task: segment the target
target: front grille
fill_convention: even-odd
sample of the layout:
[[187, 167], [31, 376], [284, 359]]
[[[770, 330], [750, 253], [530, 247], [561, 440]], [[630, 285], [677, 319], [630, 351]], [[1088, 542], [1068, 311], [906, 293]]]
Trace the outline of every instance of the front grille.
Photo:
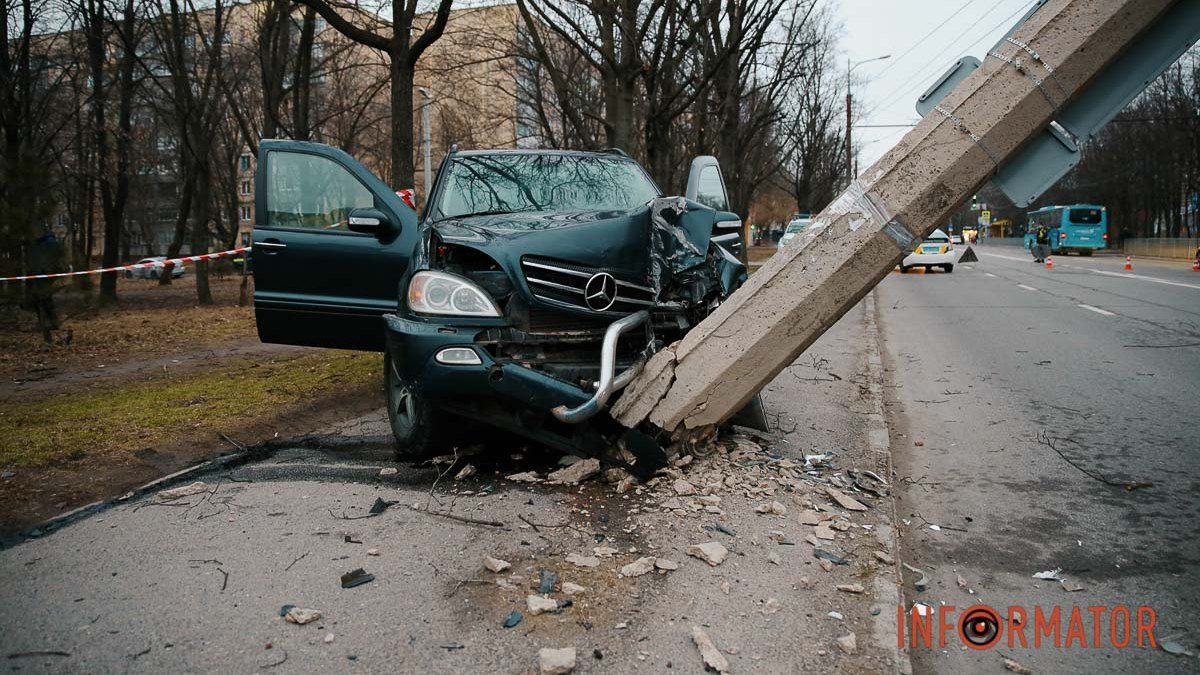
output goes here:
[[654, 305], [654, 289], [615, 277], [616, 287], [615, 301], [606, 309], [599, 309], [589, 305], [585, 292], [588, 282], [603, 271], [570, 263], [544, 258], [526, 257], [521, 260], [522, 271], [534, 296], [542, 300], [571, 306], [590, 311], [615, 314], [627, 314]]
[[595, 333], [602, 334], [613, 320], [602, 316], [591, 316], [545, 309], [541, 307], [530, 307], [528, 316], [529, 322], [528, 332], [536, 334], [555, 333]]

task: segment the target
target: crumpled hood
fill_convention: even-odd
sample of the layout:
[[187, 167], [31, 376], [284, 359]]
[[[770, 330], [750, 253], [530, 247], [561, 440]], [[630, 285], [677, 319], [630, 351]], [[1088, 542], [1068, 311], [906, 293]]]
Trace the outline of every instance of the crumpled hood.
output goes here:
[[445, 219], [430, 226], [445, 242], [474, 247], [494, 257], [515, 279], [519, 273], [519, 260], [524, 256], [547, 258], [608, 271], [630, 281], [647, 282], [649, 272], [649, 255], [647, 236], [648, 206], [626, 211], [531, 212]]

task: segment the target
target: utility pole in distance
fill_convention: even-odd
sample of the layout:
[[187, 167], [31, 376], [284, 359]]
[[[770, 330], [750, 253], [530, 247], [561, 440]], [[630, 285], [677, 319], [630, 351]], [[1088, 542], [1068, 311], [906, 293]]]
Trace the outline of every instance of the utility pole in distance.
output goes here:
[[846, 173], [848, 182], [855, 179], [856, 175], [854, 168], [852, 137], [852, 107], [851, 74], [855, 68], [868, 63], [888, 59], [891, 55], [887, 54], [882, 56], [872, 58], [852, 63], [848, 58], [847, 60], [846, 116]]
[[680, 439], [700, 433], [729, 418], [860, 300], [920, 241], [1050, 124], [1057, 112], [1089, 89], [1089, 84], [1174, 6], [1171, 0], [1049, 0], [1032, 14], [914, 128], [817, 217], [799, 241], [777, 253], [715, 311], [678, 342], [654, 354], [613, 408], [612, 417], [625, 426], [664, 432], [664, 439]]

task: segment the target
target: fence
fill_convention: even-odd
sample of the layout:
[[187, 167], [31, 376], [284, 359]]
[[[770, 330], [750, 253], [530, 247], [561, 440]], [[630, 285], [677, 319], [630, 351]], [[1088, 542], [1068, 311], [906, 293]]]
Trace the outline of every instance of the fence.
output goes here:
[[1200, 238], [1132, 238], [1124, 241], [1124, 251], [1127, 255], [1136, 256], [1191, 259], [1195, 257], [1200, 244]]

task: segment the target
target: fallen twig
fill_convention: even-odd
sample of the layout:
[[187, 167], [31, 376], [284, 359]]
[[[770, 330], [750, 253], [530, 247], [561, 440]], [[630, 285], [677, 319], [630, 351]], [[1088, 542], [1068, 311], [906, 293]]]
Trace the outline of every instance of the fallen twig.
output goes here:
[[[444, 471], [439, 472], [437, 476], [433, 482], [429, 491], [424, 509], [428, 512], [430, 500], [435, 499], [434, 492], [439, 481], [457, 465], [458, 459], [458, 450], [456, 446], [452, 450], [453, 454], [453, 458]], [[441, 506], [441, 501], [439, 498], [438, 502]]]
[[240, 451], [244, 451], [247, 449], [243, 445], [238, 443], [222, 432], [218, 432], [218, 435], [223, 439], [229, 443], [234, 446]]
[[451, 597], [463, 586], [470, 583], [474, 583], [491, 585], [493, 582], [489, 580], [472, 578], [470, 579], [465, 579], [458, 581], [452, 590], [448, 593], [446, 597]]
[[130, 655], [131, 659], [135, 660], [151, 652], [151, 647], [148, 647], [143, 650], [137, 653]]
[[333, 509], [327, 509], [330, 515], [335, 519], [350, 520], [364, 519], [374, 517], [380, 514], [369, 514], [357, 516], [348, 516], [343, 513], [340, 517], [331, 510]]
[[311, 552], [307, 551], [301, 555], [293, 560], [286, 568], [285, 566], [285, 571], [289, 571], [294, 565], [307, 556]]
[[222, 585], [220, 591], [223, 592], [226, 590], [229, 576], [229, 573], [223, 570], [222, 568], [218, 567], [216, 570], [223, 574], [223, 580]]
[[1192, 343], [1170, 344], [1153, 345], [1155, 344], [1130, 344], [1122, 345], [1123, 348], [1149, 348], [1153, 349], [1164, 348], [1183, 348], [1200, 346], [1200, 342], [1194, 342]]
[[64, 651], [54, 650], [42, 650], [36, 651], [16, 652], [8, 654], [7, 658], [12, 659], [28, 657], [47, 656], [54, 656], [71, 657], [70, 653]]
[[477, 519], [448, 513], [438, 512], [413, 507], [411, 510], [471, 524], [483, 525], [495, 527], [506, 527], [506, 524], [498, 521]]
[[546, 524], [536, 523], [530, 520], [523, 515], [519, 514], [518, 518], [533, 528], [535, 532], [539, 532], [539, 528], [555, 529], [562, 528], [567, 528], [575, 531], [585, 536], [591, 536], [589, 533], [567, 522], [556, 524]]
[[1074, 468], [1094, 480], [1113, 487], [1119, 487], [1131, 492], [1138, 489], [1154, 487], [1150, 481], [1114, 481], [1095, 471], [1084, 467], [1065, 455], [1056, 445], [1058, 441], [1066, 441], [1078, 444], [1074, 439], [1053, 437], [1043, 430], [1037, 437], [1038, 443], [1048, 447]]

